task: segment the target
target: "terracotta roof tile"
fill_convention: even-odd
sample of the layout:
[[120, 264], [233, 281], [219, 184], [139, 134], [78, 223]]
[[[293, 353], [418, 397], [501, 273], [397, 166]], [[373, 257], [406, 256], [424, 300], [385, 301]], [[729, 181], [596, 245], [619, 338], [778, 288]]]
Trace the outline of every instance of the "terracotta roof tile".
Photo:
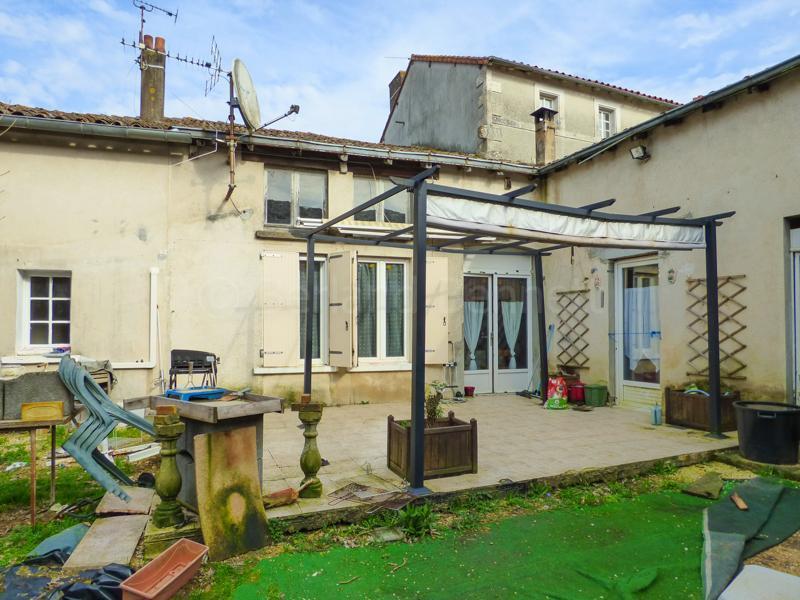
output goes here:
[[[109, 125], [125, 127], [139, 127], [148, 129], [167, 130], [174, 128], [190, 128], [208, 131], [226, 131], [228, 126], [227, 122], [198, 119], [190, 117], [176, 118], [169, 117], [159, 121], [146, 121], [136, 117], [86, 113], [69, 112], [0, 102], [0, 115], [53, 119], [83, 123]], [[324, 143], [336, 145], [404, 151], [425, 152], [458, 156], [476, 156], [467, 154], [425, 147], [395, 145], [335, 137], [308, 132], [271, 129], [260, 130], [259, 135], [276, 138]], [[245, 133], [246, 129], [242, 126], [236, 126], [237, 133]]]
[[411, 61], [480, 65], [489, 65], [494, 64], [517, 67], [525, 70], [534, 71], [561, 78], [566, 78], [604, 87], [623, 93], [637, 96], [674, 106], [681, 105], [677, 101], [648, 94], [613, 84], [566, 73], [529, 64], [493, 56], [478, 57], [474, 56], [439, 55], [424, 55], [412, 54]]

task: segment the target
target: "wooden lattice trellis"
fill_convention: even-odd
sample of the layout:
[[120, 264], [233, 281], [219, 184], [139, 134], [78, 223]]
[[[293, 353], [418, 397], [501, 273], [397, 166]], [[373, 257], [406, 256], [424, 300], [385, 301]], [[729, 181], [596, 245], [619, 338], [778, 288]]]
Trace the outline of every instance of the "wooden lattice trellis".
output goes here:
[[[737, 336], [747, 328], [740, 317], [747, 307], [738, 298], [747, 288], [744, 282], [745, 275], [718, 276], [719, 298], [720, 375], [724, 379], [738, 380], [747, 379], [742, 373], [747, 367], [741, 354], [746, 347]], [[708, 344], [707, 329], [706, 278], [688, 278], [687, 283], [687, 292], [690, 298], [688, 309], [692, 319], [688, 327], [692, 335], [689, 344], [691, 354], [688, 360], [689, 368], [687, 375], [695, 377], [708, 377]]]
[[586, 321], [590, 315], [587, 309], [589, 301], [588, 289], [556, 292], [558, 308], [558, 362], [560, 366], [575, 368], [585, 368], [589, 361], [586, 351], [589, 345], [585, 338], [589, 330]]

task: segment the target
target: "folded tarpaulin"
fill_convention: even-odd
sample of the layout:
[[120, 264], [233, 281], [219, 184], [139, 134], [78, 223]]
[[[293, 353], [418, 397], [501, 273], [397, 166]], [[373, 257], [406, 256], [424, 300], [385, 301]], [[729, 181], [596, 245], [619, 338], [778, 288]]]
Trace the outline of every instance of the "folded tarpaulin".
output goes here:
[[735, 490], [748, 506], [746, 511], [739, 510], [728, 495], [704, 511], [703, 528], [704, 541], [702, 571], [705, 599], [716, 600], [739, 571], [742, 561], [786, 539], [800, 528], [800, 490], [783, 486], [760, 478], [756, 478], [739, 485]]
[[428, 224], [445, 229], [469, 232], [482, 232], [488, 235], [508, 235], [533, 241], [592, 246], [649, 248], [687, 250], [704, 248], [706, 243], [703, 225], [676, 225], [659, 223], [627, 222], [608, 221], [590, 216], [573, 216], [523, 208], [511, 205], [503, 206], [459, 198], [429, 197], [427, 205]]

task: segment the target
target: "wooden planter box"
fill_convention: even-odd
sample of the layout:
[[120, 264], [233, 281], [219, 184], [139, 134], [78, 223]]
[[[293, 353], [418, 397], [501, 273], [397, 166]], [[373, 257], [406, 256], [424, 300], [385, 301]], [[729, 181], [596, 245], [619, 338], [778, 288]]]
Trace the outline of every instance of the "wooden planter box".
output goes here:
[[[665, 391], [665, 422], [669, 424], [707, 431], [710, 431], [710, 398], [702, 394], [690, 394], [667, 387]], [[733, 402], [740, 400], [740, 392], [738, 391], [721, 395], [721, 431], [731, 431], [737, 429], [736, 417]]]
[[[439, 419], [435, 427], [425, 426], [424, 477], [426, 479], [470, 473], [477, 473], [478, 461], [477, 436], [477, 421], [473, 419], [468, 423], [454, 417], [454, 413], [450, 410], [448, 417]], [[410, 477], [409, 464], [411, 429], [409, 423], [396, 421], [391, 414], [388, 418], [387, 441], [387, 464], [389, 469], [406, 480]]]

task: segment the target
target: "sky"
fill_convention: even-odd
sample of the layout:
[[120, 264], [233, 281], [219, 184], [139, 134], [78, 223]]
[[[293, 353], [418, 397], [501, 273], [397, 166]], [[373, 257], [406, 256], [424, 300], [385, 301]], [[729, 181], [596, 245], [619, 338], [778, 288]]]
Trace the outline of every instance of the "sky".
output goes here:
[[[388, 83], [412, 53], [427, 54], [493, 55], [603, 81], [684, 102], [800, 53], [800, 0], [663, 1], [659, 2], [592, 0], [507, 2], [503, 0], [323, 0], [157, 0], [152, 3], [178, 13], [177, 22], [156, 12], [146, 14], [145, 32], [166, 37], [167, 50], [206, 59], [214, 36], [226, 69], [237, 56], [247, 64], [256, 86], [264, 120], [280, 115], [292, 104], [300, 104], [300, 114], [281, 121], [276, 127], [377, 142], [388, 114]], [[135, 51], [119, 42], [138, 39], [139, 13], [129, 0], [3, 0], [0, 4], [0, 101], [66, 111], [138, 115], [139, 74]], [[209, 95], [204, 94], [206, 70], [172, 61], [167, 64], [166, 115], [226, 119], [228, 91], [223, 79]]]

